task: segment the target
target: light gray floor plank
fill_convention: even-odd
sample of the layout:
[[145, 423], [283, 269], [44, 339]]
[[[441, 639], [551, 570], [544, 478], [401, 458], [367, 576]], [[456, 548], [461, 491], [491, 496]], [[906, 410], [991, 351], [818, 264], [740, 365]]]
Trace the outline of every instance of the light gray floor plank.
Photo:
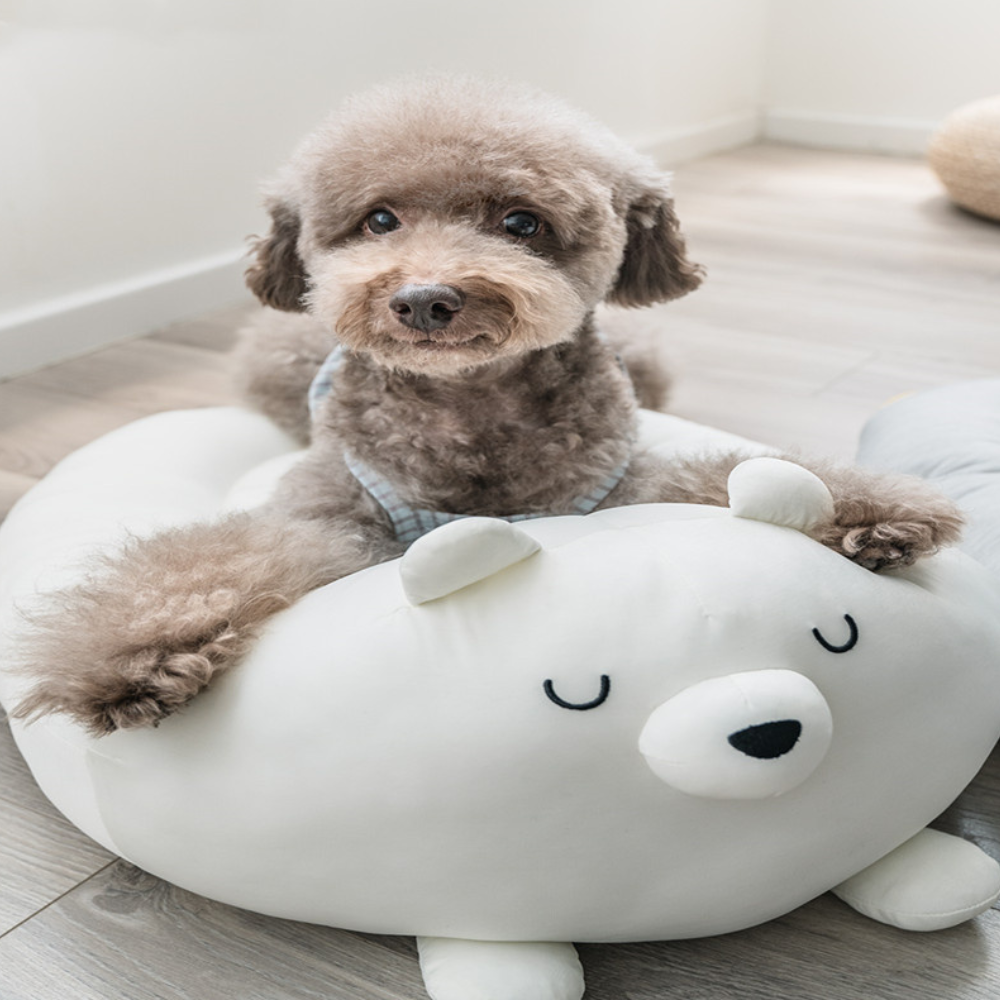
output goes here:
[[424, 996], [412, 940], [379, 937], [278, 920], [220, 905], [168, 885], [120, 861], [0, 940], [0, 994], [6, 1000], [201, 1000], [327, 1000], [415, 1000]]
[[[112, 861], [112, 856], [81, 833], [59, 814], [40, 792], [19, 755], [7, 725], [0, 722], [0, 936], [40, 910]], [[4, 995], [0, 973], [0, 998]]]
[[918, 161], [758, 145], [682, 167], [676, 181], [677, 204], [694, 258], [706, 264], [709, 276], [699, 292], [649, 312], [645, 323], [662, 321], [664, 353], [677, 372], [672, 409], [680, 415], [775, 444], [850, 459], [856, 448], [858, 430], [877, 408], [898, 395], [966, 378], [1000, 375], [1000, 240], [997, 226], [949, 206], [929, 169]]
[[826, 896], [768, 925], [717, 938], [682, 942], [621, 945], [587, 945], [579, 948], [588, 976], [589, 1000], [784, 1000], [985, 1000], [996, 997], [1000, 984], [998, 977], [1000, 918], [995, 910], [973, 923], [928, 937], [866, 922], [833, 897]]
[[[662, 327], [662, 347], [675, 372], [673, 413], [770, 443], [850, 459], [865, 420], [895, 395], [972, 377], [1000, 375], [1000, 228], [951, 208], [930, 172], [917, 161], [759, 145], [688, 164], [676, 173], [677, 206], [695, 258], [709, 266], [709, 279], [697, 294], [643, 313], [643, 323]], [[0, 929], [15, 927], [0, 939], [0, 996], [5, 1000], [238, 1000], [318, 998], [405, 1000], [423, 996], [411, 940], [356, 935], [248, 914], [169, 887], [119, 862], [102, 869], [108, 856], [79, 837], [42, 799], [4, 732], [0, 741]], [[711, 940], [582, 947], [591, 1000], [713, 1000], [741, 998], [851, 1000], [973, 1000], [1000, 995], [1000, 912], [994, 910], [966, 926], [930, 935], [908, 934], [875, 924], [828, 896], [763, 927]], [[249, 307], [238, 302], [227, 309], [0, 386], [0, 497], [9, 503], [59, 458], [106, 430], [154, 410], [230, 401], [225, 354]], [[977, 779], [937, 825], [971, 839], [1000, 859], [1000, 753], [995, 753]]]
[[100, 351], [11, 380], [0, 385], [0, 472], [8, 477], [0, 486], [6, 489], [5, 498], [13, 499], [18, 487], [45, 474], [55, 462], [92, 439], [143, 416], [164, 410], [234, 403], [228, 358], [218, 350], [196, 348], [184, 344], [143, 339], [115, 345]]
[[211, 312], [193, 320], [174, 323], [150, 335], [149, 340], [180, 344], [224, 352], [228, 351], [234, 345], [237, 330], [249, 314], [259, 308], [257, 302], [248, 293], [246, 299], [229, 307]]
[[143, 413], [151, 413], [166, 409], [202, 406], [208, 403], [236, 401], [231, 386], [231, 369], [227, 356], [219, 351], [148, 338], [135, 341], [128, 341], [89, 355], [21, 377], [17, 382], [20, 387], [75, 398], [79, 397]]
[[17, 379], [0, 386], [0, 469], [7, 473], [29, 478], [37, 478], [43, 475], [61, 458], [97, 437], [143, 415], [140, 409], [113, 405], [81, 395], [72, 396], [24, 385]]

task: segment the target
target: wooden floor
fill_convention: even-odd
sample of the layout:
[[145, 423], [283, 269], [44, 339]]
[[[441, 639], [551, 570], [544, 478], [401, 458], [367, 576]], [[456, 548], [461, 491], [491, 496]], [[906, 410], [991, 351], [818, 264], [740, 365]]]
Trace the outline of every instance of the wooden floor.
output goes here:
[[[677, 201], [694, 257], [708, 265], [710, 280], [697, 294], [649, 314], [663, 321], [665, 348], [676, 374], [673, 412], [773, 444], [850, 458], [862, 423], [888, 398], [928, 386], [1000, 373], [1000, 228], [952, 209], [923, 165], [912, 161], [760, 145], [685, 165], [676, 175]], [[175, 889], [113, 858], [70, 827], [43, 799], [3, 726], [0, 730], [0, 999], [5, 1000], [375, 1000], [424, 997], [412, 942], [289, 923], [238, 911]], [[995, 909], [961, 928], [929, 935], [908, 934], [870, 922], [828, 895], [773, 923], [709, 941], [581, 947], [591, 1000], [800, 1000], [993, 999], [1000, 994], [1000, 913]], [[151, 411], [231, 401], [225, 352], [248, 303], [0, 385], [0, 501], [3, 511], [57, 460], [93, 437]], [[1000, 751], [938, 826], [968, 836], [1000, 859]]]

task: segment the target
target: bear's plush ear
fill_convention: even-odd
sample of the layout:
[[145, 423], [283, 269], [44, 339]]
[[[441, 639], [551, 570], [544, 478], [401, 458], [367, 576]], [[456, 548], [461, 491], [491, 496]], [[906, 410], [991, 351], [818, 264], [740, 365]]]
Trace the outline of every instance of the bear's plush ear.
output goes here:
[[757, 457], [742, 462], [733, 469], [728, 479], [729, 505], [734, 516], [786, 526], [810, 535], [834, 519], [834, 504], [830, 491], [819, 477], [797, 464], [773, 457]]
[[674, 210], [666, 179], [662, 178], [660, 184], [650, 184], [631, 199], [626, 213], [627, 241], [620, 270], [607, 298], [608, 302], [626, 307], [645, 306], [677, 298], [697, 288], [704, 277], [704, 268], [687, 260], [685, 245]]
[[308, 280], [303, 263], [298, 253], [297, 247], [301, 224], [298, 211], [284, 200], [272, 199], [267, 205], [273, 222], [268, 236], [253, 238], [250, 245], [255, 258], [245, 272], [246, 284], [262, 303], [276, 309], [293, 312], [305, 311], [304, 297], [308, 289]]
[[509, 522], [493, 518], [467, 517], [446, 524], [417, 539], [402, 557], [399, 570], [405, 594], [410, 604], [419, 605], [441, 598], [489, 577], [535, 554], [542, 547], [535, 539]]

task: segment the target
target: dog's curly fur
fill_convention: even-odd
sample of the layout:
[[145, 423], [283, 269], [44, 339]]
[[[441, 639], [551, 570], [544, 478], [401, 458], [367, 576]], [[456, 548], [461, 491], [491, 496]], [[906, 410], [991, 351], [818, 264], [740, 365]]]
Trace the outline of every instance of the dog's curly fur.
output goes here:
[[[665, 176], [610, 133], [551, 98], [506, 85], [438, 78], [379, 90], [355, 99], [304, 142], [267, 194], [272, 230], [255, 243], [247, 282], [268, 309], [247, 330], [238, 363], [246, 396], [309, 446], [305, 459], [283, 478], [272, 501], [260, 510], [134, 542], [39, 616], [30, 652], [36, 685], [15, 713], [23, 718], [65, 711], [97, 733], [156, 722], [194, 697], [213, 677], [239, 660], [270, 616], [316, 586], [402, 552], [386, 513], [348, 471], [345, 449], [379, 472], [412, 505], [464, 514], [565, 513], [613, 468], [628, 461], [627, 473], [601, 506], [663, 501], [727, 504], [727, 474], [743, 455], [668, 461], [634, 450], [637, 402], [632, 383], [593, 319], [601, 302], [630, 307], [666, 301], [697, 288], [703, 274], [687, 258]], [[904, 565], [956, 538], [961, 520], [952, 505], [919, 482], [804, 462], [821, 475], [835, 496], [835, 517], [819, 534], [821, 542], [872, 569]], [[645, 352], [624, 343], [625, 361], [646, 405], [660, 403], [666, 383]], [[436, 324], [415, 323], [398, 303], [402, 288], [446, 288]], [[306, 389], [326, 355], [338, 343], [346, 352], [329, 394], [310, 423]]]
[[78, 715], [81, 703], [92, 707], [84, 721], [97, 734], [155, 722], [186, 703], [224, 669], [243, 656], [256, 633], [256, 624], [321, 584], [371, 563], [377, 556], [359, 534], [311, 522], [237, 514], [221, 522], [168, 531], [146, 540], [131, 539], [122, 551], [105, 559], [85, 585], [54, 595], [45, 613], [29, 616], [35, 626], [30, 647], [33, 664], [62, 664], [64, 669], [49, 669], [18, 709], [22, 717], [55, 710]]

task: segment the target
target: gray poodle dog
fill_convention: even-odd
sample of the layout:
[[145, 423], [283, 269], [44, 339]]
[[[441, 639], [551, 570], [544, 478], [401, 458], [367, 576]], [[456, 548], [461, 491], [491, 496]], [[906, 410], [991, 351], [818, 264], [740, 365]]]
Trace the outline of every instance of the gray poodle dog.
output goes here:
[[[266, 195], [272, 230], [256, 243], [247, 283], [270, 310], [253, 326], [240, 355], [247, 395], [310, 447], [264, 507], [133, 541], [103, 562], [84, 585], [60, 594], [40, 617], [29, 655], [35, 683], [16, 715], [66, 712], [97, 734], [154, 723], [177, 710], [244, 655], [270, 616], [320, 585], [402, 553], [417, 535], [457, 515], [521, 517], [586, 513], [594, 509], [647, 502], [727, 503], [727, 474], [744, 456], [733, 454], [668, 462], [636, 446], [637, 395], [631, 378], [594, 322], [599, 303], [631, 307], [667, 301], [697, 288], [702, 270], [688, 261], [665, 175], [606, 130], [552, 98], [507, 85], [443, 78], [386, 87], [352, 100], [302, 144]], [[819, 531], [819, 541], [874, 570], [907, 564], [957, 537], [961, 519], [951, 504], [917, 481], [813, 465], [836, 499], [834, 517]], [[638, 352], [630, 367], [645, 401], [655, 401], [663, 386]]]

